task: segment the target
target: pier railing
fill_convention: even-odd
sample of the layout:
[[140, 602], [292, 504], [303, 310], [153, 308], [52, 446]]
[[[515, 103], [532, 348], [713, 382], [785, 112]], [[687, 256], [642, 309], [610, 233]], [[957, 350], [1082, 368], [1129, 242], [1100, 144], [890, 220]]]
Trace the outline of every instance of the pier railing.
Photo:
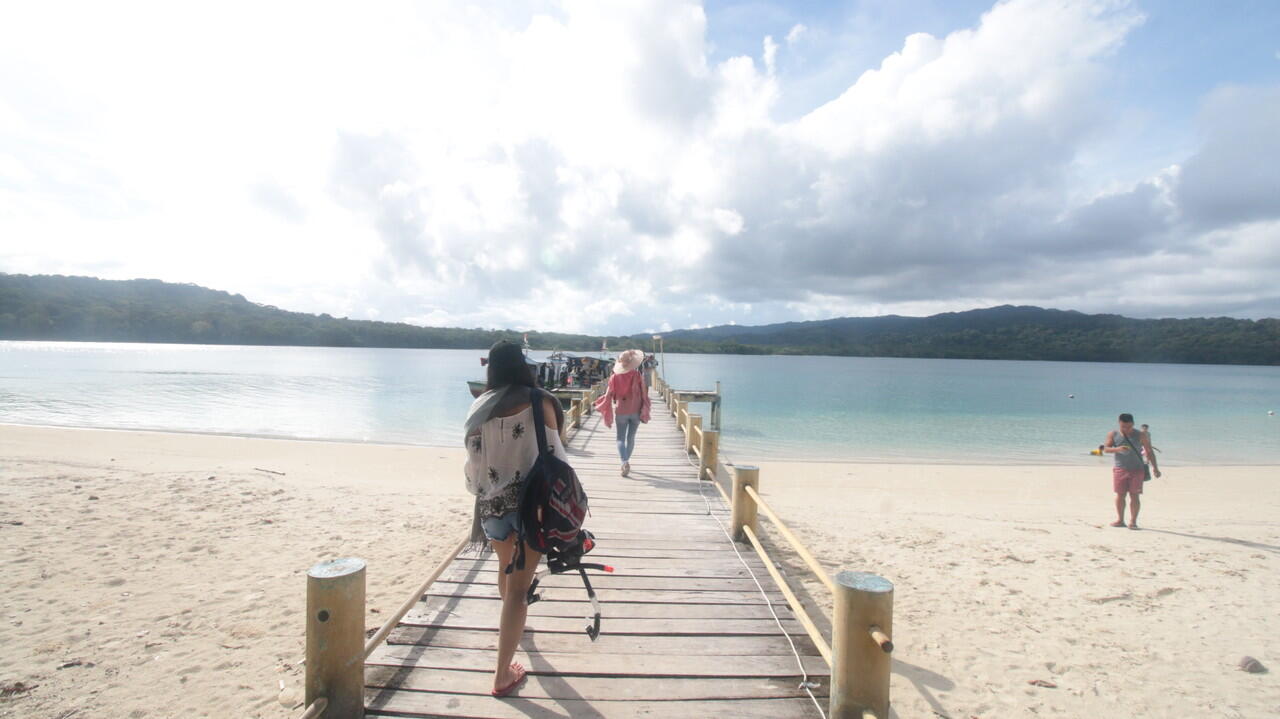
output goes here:
[[[759, 468], [720, 461], [720, 385], [717, 381], [714, 399], [705, 392], [673, 389], [655, 369], [651, 380], [656, 391], [663, 397], [684, 438], [686, 452], [698, 458], [698, 480], [711, 482], [730, 508], [733, 540], [749, 542], [782, 592], [793, 613], [831, 669], [831, 679], [828, 716], [833, 718], [888, 719], [891, 658], [893, 584], [877, 575], [862, 572], [842, 571], [832, 577], [759, 493]], [[778, 569], [759, 536], [758, 517], [761, 512], [833, 597], [833, 616], [825, 617], [832, 628], [829, 643]], [[689, 412], [690, 401], [712, 402], [714, 430], [702, 427], [702, 416]], [[719, 479], [721, 470], [731, 481], [731, 492], [727, 492]]]
[[[605, 387], [605, 382], [599, 382], [570, 401], [570, 407], [565, 416], [565, 427], [561, 428], [562, 441], [566, 441], [577, 433], [581, 427], [583, 419], [593, 411], [595, 401], [603, 394]], [[568, 434], [571, 429], [574, 434]]]

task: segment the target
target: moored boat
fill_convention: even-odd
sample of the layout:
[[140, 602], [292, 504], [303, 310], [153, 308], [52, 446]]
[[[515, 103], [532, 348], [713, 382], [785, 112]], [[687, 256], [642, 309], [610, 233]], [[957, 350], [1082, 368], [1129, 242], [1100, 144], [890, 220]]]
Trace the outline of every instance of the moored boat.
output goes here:
[[[555, 350], [544, 360], [537, 360], [530, 356], [527, 340], [525, 346], [525, 358], [539, 386], [549, 390], [566, 405], [586, 392], [597, 383], [606, 380], [613, 367], [614, 359], [604, 355], [603, 349], [599, 356], [572, 353]], [[470, 380], [467, 385], [473, 397], [479, 397], [485, 390], [487, 383], [483, 380]], [[481, 366], [487, 365], [487, 357], [480, 357]]]

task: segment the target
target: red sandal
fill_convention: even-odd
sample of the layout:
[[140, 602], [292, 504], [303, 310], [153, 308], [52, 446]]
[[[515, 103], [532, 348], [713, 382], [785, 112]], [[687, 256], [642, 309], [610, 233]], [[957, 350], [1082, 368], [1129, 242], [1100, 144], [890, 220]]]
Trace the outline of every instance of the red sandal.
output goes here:
[[527, 678], [527, 672], [521, 664], [514, 662], [509, 666], [516, 674], [515, 678], [505, 686], [491, 690], [492, 697], [504, 697], [509, 695]]

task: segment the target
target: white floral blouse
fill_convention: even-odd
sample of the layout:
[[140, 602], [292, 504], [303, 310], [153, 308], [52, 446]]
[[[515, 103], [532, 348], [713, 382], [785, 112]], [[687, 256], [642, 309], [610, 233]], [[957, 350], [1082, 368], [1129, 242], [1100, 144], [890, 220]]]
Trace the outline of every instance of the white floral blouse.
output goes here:
[[[467, 459], [464, 470], [467, 490], [480, 499], [480, 517], [485, 518], [502, 516], [518, 508], [521, 480], [537, 459], [538, 450], [531, 406], [510, 417], [494, 417], [482, 424], [478, 433], [466, 437]], [[546, 428], [547, 443], [552, 452], [564, 460], [567, 456], [557, 431]]]

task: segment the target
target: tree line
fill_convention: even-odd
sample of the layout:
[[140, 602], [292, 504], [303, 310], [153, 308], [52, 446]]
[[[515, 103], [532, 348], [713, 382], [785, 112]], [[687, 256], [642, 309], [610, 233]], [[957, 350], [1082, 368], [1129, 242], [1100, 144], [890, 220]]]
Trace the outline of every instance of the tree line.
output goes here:
[[[1244, 320], [1225, 317], [1145, 320], [1038, 308], [1007, 306], [920, 318], [899, 317], [851, 318], [750, 327], [725, 326], [667, 333], [665, 343], [669, 352], [741, 354], [791, 354], [934, 358], [1280, 365], [1280, 319]], [[0, 339], [362, 347], [484, 349], [500, 338], [515, 339], [522, 334], [512, 330], [420, 327], [408, 324], [339, 318], [288, 311], [251, 302], [242, 296], [196, 286], [149, 280], [112, 281], [81, 277], [0, 274]], [[650, 347], [650, 335], [600, 336], [530, 331], [527, 335], [533, 348], [593, 352], [606, 340], [611, 348]]]

